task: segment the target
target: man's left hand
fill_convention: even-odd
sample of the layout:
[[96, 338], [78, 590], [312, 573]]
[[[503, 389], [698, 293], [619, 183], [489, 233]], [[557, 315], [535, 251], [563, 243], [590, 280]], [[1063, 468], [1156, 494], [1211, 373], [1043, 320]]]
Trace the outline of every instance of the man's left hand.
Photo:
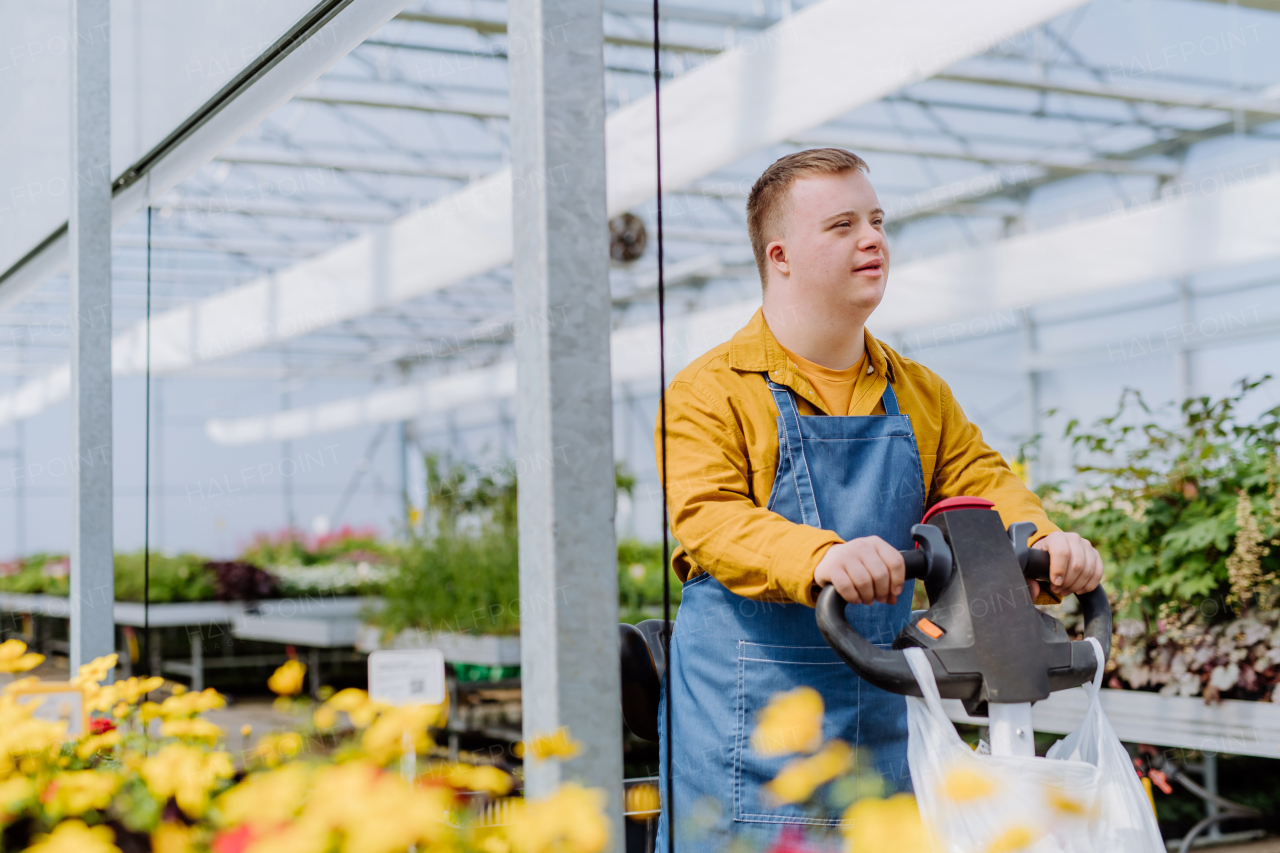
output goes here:
[[[1103, 575], [1103, 564], [1099, 554], [1089, 541], [1074, 533], [1055, 531], [1038, 540], [1032, 547], [1050, 553], [1050, 590], [1059, 597], [1066, 595], [1092, 591], [1101, 582]], [[1028, 581], [1033, 601], [1039, 595], [1039, 582]]]

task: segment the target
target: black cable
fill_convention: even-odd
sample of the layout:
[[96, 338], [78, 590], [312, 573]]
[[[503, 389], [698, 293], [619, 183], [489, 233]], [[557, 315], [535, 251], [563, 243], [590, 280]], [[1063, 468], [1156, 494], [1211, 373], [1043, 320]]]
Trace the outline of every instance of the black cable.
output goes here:
[[663, 694], [666, 785], [665, 796], [668, 853], [674, 853], [674, 807], [672, 769], [672, 750], [671, 671], [672, 667], [671, 640], [671, 608], [669, 534], [669, 513], [667, 497], [667, 426], [666, 419], [664, 236], [663, 231], [661, 135], [660, 89], [661, 85], [660, 52], [660, 0], [653, 0], [653, 39], [655, 114], [657, 259], [657, 287], [659, 343], [660, 401], [660, 437], [661, 459], [663, 561], [663, 639], [665, 660]]
[[150, 476], [151, 398], [151, 329], [152, 283], [151, 277], [152, 261], [152, 207], [148, 205], [147, 212], [146, 272], [145, 373], [144, 478], [144, 630], [143, 645], [145, 660], [144, 666], [148, 676], [155, 675], [151, 670], [151, 640], [149, 620], [149, 566]]

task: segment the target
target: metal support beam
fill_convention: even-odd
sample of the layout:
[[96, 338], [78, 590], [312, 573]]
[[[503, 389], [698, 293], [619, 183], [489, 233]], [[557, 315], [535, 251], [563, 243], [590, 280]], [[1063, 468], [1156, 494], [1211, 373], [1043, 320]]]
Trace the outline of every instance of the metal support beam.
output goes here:
[[577, 757], [564, 762], [526, 757], [526, 792], [534, 798], [549, 795], [561, 781], [576, 779], [606, 792], [614, 850], [622, 850], [622, 740], [616, 630], [618, 621], [610, 360], [610, 319], [601, 0], [512, 0], [509, 6], [511, 36], [529, 46], [511, 59], [514, 287], [516, 316], [528, 318], [529, 333], [516, 336], [520, 570], [524, 740], [565, 728], [585, 747]]
[[[1028, 365], [1025, 375], [1025, 389], [1027, 424], [1027, 440], [1031, 441], [1041, 433], [1041, 373], [1031, 365], [1033, 356], [1039, 349], [1036, 325], [1031, 307], [1023, 308], [1022, 324], [1024, 360]], [[1026, 473], [1028, 485], [1032, 486], [1047, 479], [1042, 470], [1042, 457], [1037, 456], [1033, 465], [1028, 465]]]
[[69, 242], [71, 432], [72, 450], [70, 607], [70, 666], [73, 674], [80, 665], [114, 650], [114, 570], [113, 565], [111, 227], [109, 0], [71, 0], [71, 130]]
[[[1185, 347], [1177, 352], [1175, 364], [1176, 393], [1179, 404], [1192, 397], [1193, 380], [1192, 371], [1192, 349]], [[1180, 277], [1177, 284], [1180, 318], [1184, 329], [1190, 324], [1194, 329], [1193, 308], [1193, 296], [1188, 277]]]
[[972, 73], [945, 72], [934, 76], [936, 80], [1021, 89], [1058, 94], [1116, 100], [1168, 108], [1186, 108], [1230, 112], [1250, 113], [1272, 120], [1280, 116], [1280, 108], [1273, 100], [1259, 97], [1212, 96], [1190, 95], [1146, 87], [1118, 84], [1114, 82], [1061, 81], [1027, 75], [1003, 75]]

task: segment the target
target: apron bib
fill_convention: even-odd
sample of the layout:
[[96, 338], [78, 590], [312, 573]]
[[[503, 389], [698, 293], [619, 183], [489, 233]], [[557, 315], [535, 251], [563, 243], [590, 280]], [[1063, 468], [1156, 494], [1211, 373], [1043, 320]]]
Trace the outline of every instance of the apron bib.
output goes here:
[[[865, 683], [831, 650], [817, 629], [814, 610], [801, 604], [755, 601], [734, 594], [706, 572], [686, 581], [673, 633], [671, 656], [671, 695], [661, 701], [672, 703], [672, 766], [678, 850], [717, 849], [730, 835], [757, 834], [769, 839], [783, 824], [839, 825], [839, 816], [807, 814], [801, 807], [769, 804], [762, 789], [794, 755], [764, 757], [752, 750], [749, 740], [758, 715], [773, 694], [805, 684], [819, 691], [825, 701], [824, 739], [839, 738], [858, 748], [861, 760], [874, 766], [890, 790], [910, 790], [905, 699]], [[779, 463], [767, 507], [791, 521], [836, 532], [844, 540], [877, 534], [897, 550], [911, 547], [910, 531], [924, 511], [923, 475], [910, 419], [900, 413], [891, 385], [883, 392], [884, 416], [800, 416], [792, 391], [765, 378], [778, 408]], [[895, 604], [847, 605], [846, 616], [865, 638], [887, 649], [909, 618], [914, 581], [908, 581]], [[666, 739], [660, 745], [660, 791], [666, 796]], [[665, 843], [667, 812], [664, 807], [659, 824], [659, 845]]]

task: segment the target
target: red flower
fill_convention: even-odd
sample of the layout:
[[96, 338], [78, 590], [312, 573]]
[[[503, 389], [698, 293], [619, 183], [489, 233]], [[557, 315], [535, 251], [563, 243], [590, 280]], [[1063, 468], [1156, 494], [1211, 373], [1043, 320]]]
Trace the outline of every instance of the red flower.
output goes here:
[[250, 825], [246, 824], [235, 828], [218, 833], [214, 838], [210, 846], [212, 853], [242, 853], [254, 839], [255, 833]]
[[95, 735], [102, 734], [113, 731], [117, 728], [116, 724], [110, 719], [105, 717], [95, 717], [90, 722], [90, 733]]
[[785, 827], [778, 835], [769, 849], [768, 853], [811, 853], [811, 849], [805, 844], [804, 830], [799, 826], [791, 825]]

